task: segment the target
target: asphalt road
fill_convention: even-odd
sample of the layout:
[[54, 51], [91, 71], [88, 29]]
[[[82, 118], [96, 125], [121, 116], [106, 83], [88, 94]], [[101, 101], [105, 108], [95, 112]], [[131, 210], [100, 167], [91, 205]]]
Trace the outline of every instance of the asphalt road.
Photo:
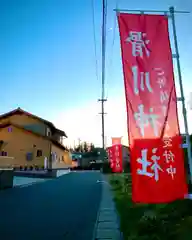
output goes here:
[[59, 239], [72, 240], [92, 240], [92, 237], [100, 201], [101, 197], [101, 184], [96, 183], [96, 181], [101, 179], [101, 174], [98, 172], [83, 172], [81, 173], [72, 173], [53, 180], [40, 183], [23, 188], [17, 188], [6, 190], [0, 192], [0, 239], [11, 240], [46, 240], [51, 239], [55, 240]]

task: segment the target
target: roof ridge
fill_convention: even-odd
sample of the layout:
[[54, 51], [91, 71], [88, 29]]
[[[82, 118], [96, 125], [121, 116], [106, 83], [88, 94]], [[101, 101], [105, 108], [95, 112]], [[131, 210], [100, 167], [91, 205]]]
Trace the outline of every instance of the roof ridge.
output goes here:
[[25, 110], [20, 108], [21, 107], [19, 107], [15, 109], [6, 113], [0, 115], [0, 119], [5, 118], [16, 113], [18, 112], [16, 111], [18, 111], [31, 117], [39, 120], [40, 121], [44, 122], [46, 124], [50, 127], [55, 129], [56, 130], [63, 132], [64, 136], [67, 137], [66, 133], [62, 130], [59, 129], [51, 122], [50, 121], [43, 118], [39, 117], [38, 116], [26, 111]]

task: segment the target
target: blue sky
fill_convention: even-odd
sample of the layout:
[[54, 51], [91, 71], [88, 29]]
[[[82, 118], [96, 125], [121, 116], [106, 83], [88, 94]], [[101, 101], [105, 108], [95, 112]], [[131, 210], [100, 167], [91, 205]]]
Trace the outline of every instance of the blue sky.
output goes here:
[[[19, 106], [26, 110], [51, 120], [59, 118], [64, 112], [66, 117], [71, 118], [66, 113], [84, 108], [82, 107], [96, 102], [100, 95], [101, 66], [100, 62], [101, 22], [101, 0], [94, 0], [95, 10], [95, 23], [99, 79], [96, 78], [93, 33], [91, 0], [2, 0], [0, 3], [0, 56], [1, 102], [1, 113], [8, 111]], [[108, 0], [107, 35], [106, 94], [111, 102], [115, 99], [124, 97], [122, 69], [121, 63], [118, 30], [117, 25], [114, 27], [115, 14], [113, 10], [117, 1], [119, 8], [140, 9], [161, 9], [166, 10], [170, 5], [174, 5], [177, 10], [192, 10], [192, 3], [188, 0], [176, 0], [146, 1]], [[188, 15], [177, 15], [176, 20], [180, 52], [183, 74], [184, 86], [188, 91], [192, 90], [190, 80], [192, 79], [191, 68], [192, 37], [189, 24], [192, 20], [192, 14]], [[91, 108], [94, 116], [98, 115], [98, 109]], [[115, 36], [113, 45], [113, 36]]]
[[98, 97], [94, 90], [99, 87], [99, 83], [95, 82], [94, 75], [95, 71], [93, 57], [93, 52], [92, 25], [90, 24], [91, 14], [90, 2], [86, 0], [84, 6], [81, 6], [80, 1], [77, 1], [21, 0], [16, 1], [0, 1], [0, 7], [1, 11], [0, 18], [0, 50], [1, 54], [0, 63], [0, 77], [2, 80], [4, 90], [1, 99], [4, 104], [0, 111], [5, 111], [9, 108], [13, 108], [16, 104], [31, 111], [34, 111], [42, 115], [47, 115], [47, 112], [53, 111], [57, 112], [62, 108], [70, 108], [72, 104], [73, 106], [87, 100], [91, 97]]

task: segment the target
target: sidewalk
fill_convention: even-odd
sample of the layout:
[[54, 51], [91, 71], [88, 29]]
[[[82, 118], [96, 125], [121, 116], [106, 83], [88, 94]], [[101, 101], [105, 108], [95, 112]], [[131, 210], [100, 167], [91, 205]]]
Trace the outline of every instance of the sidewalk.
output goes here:
[[[54, 178], [38, 178], [38, 174], [35, 174], [37, 175], [35, 179], [35, 177], [28, 177], [27, 175], [25, 176], [14, 176], [13, 181], [13, 187], [24, 187], [32, 185], [38, 183], [47, 181], [52, 179]], [[57, 178], [70, 173], [70, 171], [66, 171], [60, 170], [57, 173]], [[36, 172], [38, 173], [38, 171]]]
[[16, 177], [18, 176], [14, 177], [13, 182], [13, 187], [24, 186], [28, 186], [39, 182], [43, 182], [48, 180], [49, 179], [36, 178], [20, 177]]
[[113, 200], [113, 196], [110, 185], [109, 184], [106, 176], [103, 175], [102, 180], [103, 181], [98, 183], [98, 184], [102, 184], [102, 194], [101, 201], [96, 224], [95, 229], [93, 240], [102, 240], [106, 239], [117, 240], [122, 240], [123, 238], [121, 231], [120, 233], [119, 224], [119, 219], [116, 211], [115, 204]]

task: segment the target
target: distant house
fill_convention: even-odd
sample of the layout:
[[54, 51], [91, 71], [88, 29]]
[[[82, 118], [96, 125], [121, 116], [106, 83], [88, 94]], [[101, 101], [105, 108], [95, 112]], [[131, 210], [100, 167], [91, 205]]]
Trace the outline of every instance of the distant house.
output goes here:
[[128, 146], [122, 145], [123, 157], [123, 161], [126, 162], [130, 162], [130, 148]]
[[56, 128], [52, 123], [48, 121], [23, 110], [20, 107], [10, 112], [0, 115], [0, 139], [2, 143], [0, 155], [14, 157], [14, 166], [27, 165], [34, 165], [43, 166], [45, 157], [51, 160], [50, 156], [52, 156], [52, 160], [48, 162], [48, 168], [62, 168], [68, 165], [71, 165], [72, 163], [69, 152], [64, 146], [62, 142], [64, 138], [68, 138], [65, 132], [61, 130]]
[[82, 154], [77, 152], [73, 152], [72, 154], [71, 152], [72, 163], [72, 167], [77, 167], [81, 165], [81, 162]]
[[84, 152], [73, 152], [71, 153], [73, 164], [73, 166], [79, 166], [85, 168], [83, 167], [88, 167], [93, 163], [102, 163], [104, 159], [105, 158], [107, 157], [106, 150], [102, 150], [104, 149], [102, 148], [95, 147], [92, 151]]
[[97, 152], [96, 162], [97, 161], [103, 160], [102, 161], [105, 159], [106, 159], [107, 155], [107, 153], [105, 149], [97, 147], [95, 147], [95, 149]]

